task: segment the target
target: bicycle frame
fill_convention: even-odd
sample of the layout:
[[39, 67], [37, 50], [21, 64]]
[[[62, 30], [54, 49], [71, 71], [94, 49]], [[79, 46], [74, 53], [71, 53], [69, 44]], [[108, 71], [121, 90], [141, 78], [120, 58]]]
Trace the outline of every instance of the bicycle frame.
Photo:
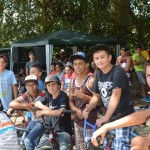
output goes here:
[[[13, 117], [11, 117], [11, 120], [16, 127], [20, 127], [25, 128], [27, 126], [28, 122], [27, 122], [25, 117], [22, 111], [21, 113], [21, 110], [15, 110], [16, 115]], [[21, 117], [22, 119], [20, 124], [20, 121], [17, 120]]]
[[[91, 136], [92, 138], [93, 133], [96, 129], [96, 124], [93, 125], [89, 123], [85, 118], [84, 120], [84, 141], [87, 143], [91, 141]], [[88, 136], [87, 138], [86, 134], [86, 130], [87, 126], [91, 127], [92, 128], [92, 132], [89, 138]]]

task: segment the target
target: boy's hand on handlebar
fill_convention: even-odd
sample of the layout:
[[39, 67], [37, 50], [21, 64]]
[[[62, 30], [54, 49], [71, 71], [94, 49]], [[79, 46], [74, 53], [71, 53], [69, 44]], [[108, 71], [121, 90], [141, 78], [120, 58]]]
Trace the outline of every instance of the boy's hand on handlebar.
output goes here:
[[86, 104], [86, 107], [83, 111], [83, 117], [87, 119], [90, 112], [89, 106], [90, 105]]
[[81, 119], [83, 119], [83, 114], [81, 110], [79, 109], [76, 110], [76, 115]]
[[9, 108], [7, 111], [7, 114], [10, 116], [13, 114], [14, 110], [13, 108]]
[[106, 134], [108, 131], [106, 127], [106, 125], [103, 125], [102, 127], [98, 129], [94, 132], [92, 137], [91, 140], [93, 144], [93, 145], [98, 146], [99, 144], [103, 144], [105, 136], [106, 136]]

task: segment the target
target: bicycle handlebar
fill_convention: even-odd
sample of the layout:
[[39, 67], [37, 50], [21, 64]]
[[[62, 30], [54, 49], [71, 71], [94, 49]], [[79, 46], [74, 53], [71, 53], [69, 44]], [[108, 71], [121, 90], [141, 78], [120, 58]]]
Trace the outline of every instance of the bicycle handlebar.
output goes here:
[[76, 113], [76, 111], [74, 110], [65, 110], [62, 112], [67, 113]]

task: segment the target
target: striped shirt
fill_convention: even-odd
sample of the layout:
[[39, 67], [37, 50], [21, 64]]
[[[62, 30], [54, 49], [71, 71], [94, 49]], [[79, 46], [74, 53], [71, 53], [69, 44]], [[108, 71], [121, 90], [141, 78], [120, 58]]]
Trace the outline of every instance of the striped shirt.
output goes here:
[[0, 112], [0, 150], [18, 150], [18, 143], [16, 130], [14, 126], [9, 118], [4, 112]]

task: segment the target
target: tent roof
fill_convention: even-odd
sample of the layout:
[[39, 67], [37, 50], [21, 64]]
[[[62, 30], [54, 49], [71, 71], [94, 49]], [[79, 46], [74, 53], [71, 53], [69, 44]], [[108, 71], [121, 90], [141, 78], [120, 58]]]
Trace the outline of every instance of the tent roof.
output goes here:
[[51, 33], [46, 35], [31, 39], [25, 40], [20, 41], [12, 43], [11, 47], [21, 47], [38, 46], [42, 46], [48, 44], [50, 44], [56, 46], [79, 46], [92, 45], [101, 43], [106, 44], [117, 44], [121, 43], [117, 40], [112, 38], [106, 38], [99, 36], [84, 34], [79, 32], [75, 32], [67, 30], [59, 30], [59, 31]]

